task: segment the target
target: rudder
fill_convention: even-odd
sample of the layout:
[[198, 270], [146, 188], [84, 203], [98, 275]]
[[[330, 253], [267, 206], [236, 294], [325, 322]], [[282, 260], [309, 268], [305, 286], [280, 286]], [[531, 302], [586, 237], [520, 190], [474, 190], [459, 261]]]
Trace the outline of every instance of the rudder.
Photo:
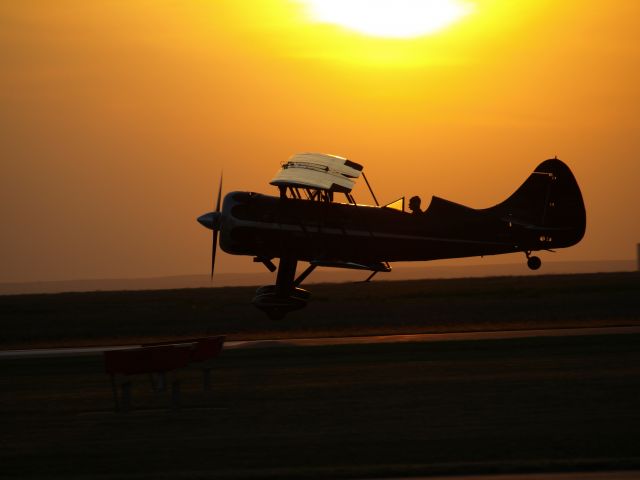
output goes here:
[[518, 223], [537, 227], [541, 229], [556, 230], [558, 242], [554, 242], [558, 247], [572, 245], [578, 242], [584, 234], [586, 226], [586, 214], [581, 192], [576, 180], [568, 166], [559, 159], [555, 158], [541, 163], [521, 186], [506, 200], [491, 209], [503, 217], [507, 217]]

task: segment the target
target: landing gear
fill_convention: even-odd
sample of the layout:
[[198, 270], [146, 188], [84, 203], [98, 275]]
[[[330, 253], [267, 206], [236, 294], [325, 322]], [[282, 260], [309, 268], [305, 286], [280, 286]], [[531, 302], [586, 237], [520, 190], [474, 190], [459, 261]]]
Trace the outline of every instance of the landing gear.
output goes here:
[[310, 292], [300, 288], [295, 287], [287, 292], [279, 292], [277, 285], [267, 285], [257, 289], [256, 295], [252, 301], [253, 305], [264, 312], [273, 321], [280, 320], [288, 313], [305, 307], [310, 297]]
[[288, 258], [281, 258], [276, 281], [276, 285], [269, 285], [258, 288], [256, 295], [252, 301], [256, 307], [266, 313], [271, 320], [281, 320], [288, 313], [305, 307], [310, 297], [310, 292], [297, 287], [315, 267], [310, 267], [296, 280], [294, 280], [297, 263], [296, 259]]
[[542, 263], [541, 259], [539, 257], [535, 256], [531, 256], [531, 252], [525, 252], [525, 253], [527, 257], [527, 265], [529, 269], [533, 270], [537, 270], [541, 267]]

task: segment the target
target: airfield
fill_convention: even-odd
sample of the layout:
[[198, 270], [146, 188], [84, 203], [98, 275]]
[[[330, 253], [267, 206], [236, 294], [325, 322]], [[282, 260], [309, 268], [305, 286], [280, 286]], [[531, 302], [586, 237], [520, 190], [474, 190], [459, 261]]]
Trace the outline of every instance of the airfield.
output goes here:
[[[207, 335], [226, 334], [229, 346], [213, 364], [211, 391], [203, 392], [201, 372], [193, 367], [170, 374], [183, 384], [181, 408], [172, 408], [165, 393], [153, 393], [146, 377], [133, 378], [133, 411], [116, 414], [101, 354], [13, 358], [0, 356], [1, 478], [386, 478], [489, 474], [534, 474], [588, 472], [594, 478], [632, 478], [640, 463], [640, 273], [621, 273], [317, 285], [309, 307], [279, 322], [270, 322], [248, 304], [253, 288], [190, 289], [148, 292], [102, 292], [0, 297], [2, 350], [60, 347], [98, 347]], [[402, 334], [402, 341], [353, 341], [353, 337], [389, 338]], [[614, 473], [596, 477], [601, 470]]]

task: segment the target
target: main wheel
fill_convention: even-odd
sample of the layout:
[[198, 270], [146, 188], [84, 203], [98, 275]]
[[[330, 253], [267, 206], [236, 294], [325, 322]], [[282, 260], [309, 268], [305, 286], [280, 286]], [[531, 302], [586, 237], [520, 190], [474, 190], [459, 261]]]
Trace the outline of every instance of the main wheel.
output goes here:
[[252, 302], [257, 308], [265, 312], [271, 320], [280, 320], [284, 318], [287, 313], [303, 308], [310, 297], [310, 292], [299, 288], [292, 288], [289, 292], [279, 293], [277, 285], [269, 285], [258, 288], [255, 296]]
[[536, 270], [540, 268], [542, 263], [540, 258], [536, 256], [532, 256], [527, 259], [527, 266], [532, 270]]

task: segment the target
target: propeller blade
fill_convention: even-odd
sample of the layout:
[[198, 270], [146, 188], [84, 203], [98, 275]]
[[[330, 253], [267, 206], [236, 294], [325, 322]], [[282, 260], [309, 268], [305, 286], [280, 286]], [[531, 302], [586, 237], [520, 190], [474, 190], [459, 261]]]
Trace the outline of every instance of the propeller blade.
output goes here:
[[[213, 278], [215, 266], [215, 261], [217, 248], [218, 238], [219, 224], [212, 229], [213, 234], [212, 237], [212, 244], [211, 267], [211, 281]], [[219, 214], [220, 210], [221, 202], [221, 198], [223, 182], [223, 172], [221, 172], [218, 194], [216, 205], [215, 213]]]
[[214, 229], [213, 231], [212, 246], [211, 267], [211, 280], [213, 279], [215, 264], [216, 252], [217, 248], [218, 232], [219, 231]]
[[218, 197], [217, 199], [216, 210], [214, 211], [218, 212], [220, 211], [221, 199], [222, 188], [223, 182], [223, 172], [221, 172], [220, 180], [219, 185]]

